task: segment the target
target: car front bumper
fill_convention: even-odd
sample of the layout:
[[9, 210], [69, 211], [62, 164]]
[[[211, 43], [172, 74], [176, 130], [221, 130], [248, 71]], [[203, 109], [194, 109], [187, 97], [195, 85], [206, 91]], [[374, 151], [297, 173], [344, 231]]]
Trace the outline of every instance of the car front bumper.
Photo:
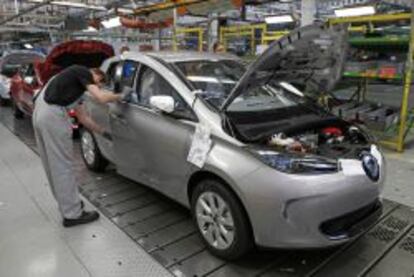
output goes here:
[[380, 167], [380, 179], [376, 182], [371, 181], [364, 173], [348, 175], [342, 171], [332, 174], [307, 176], [283, 174], [267, 166], [262, 167], [237, 182], [243, 192], [244, 200], [254, 233], [256, 244], [260, 246], [275, 248], [312, 248], [333, 246], [348, 241], [365, 230], [381, 216], [381, 206], [380, 195], [385, 177], [383, 158]]

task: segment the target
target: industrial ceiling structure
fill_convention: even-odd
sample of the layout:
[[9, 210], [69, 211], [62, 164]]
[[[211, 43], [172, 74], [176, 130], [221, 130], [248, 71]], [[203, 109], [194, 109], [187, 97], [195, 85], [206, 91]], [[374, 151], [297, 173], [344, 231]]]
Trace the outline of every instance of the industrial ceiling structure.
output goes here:
[[[180, 11], [184, 6], [185, 10], [175, 17], [175, 23], [186, 26], [196, 26], [202, 22], [206, 22], [212, 17], [230, 20], [232, 24], [261, 23], [267, 15], [292, 15], [296, 20], [300, 20], [302, 1], [298, 0], [176, 0], [124, 0], [118, 1], [108, 0], [3, 0], [0, 6], [0, 36], [3, 44], [15, 40], [43, 38], [47, 36], [85, 32], [92, 28], [99, 31], [100, 36], [107, 34], [127, 36], [132, 34], [137, 37], [143, 34], [148, 34], [148, 30], [138, 29], [130, 30], [121, 27], [108, 29], [102, 25], [107, 20], [111, 26], [111, 20], [120, 15], [126, 16], [130, 19], [137, 19], [151, 24], [159, 22], [164, 23], [174, 16], [174, 8]], [[409, 6], [409, 0], [389, 0], [385, 1], [373, 0], [311, 0], [316, 2], [317, 6], [316, 16], [323, 19], [332, 15], [334, 10], [338, 8], [359, 5], [363, 5], [382, 2], [402, 7]], [[198, 7], [194, 9], [189, 7]]]

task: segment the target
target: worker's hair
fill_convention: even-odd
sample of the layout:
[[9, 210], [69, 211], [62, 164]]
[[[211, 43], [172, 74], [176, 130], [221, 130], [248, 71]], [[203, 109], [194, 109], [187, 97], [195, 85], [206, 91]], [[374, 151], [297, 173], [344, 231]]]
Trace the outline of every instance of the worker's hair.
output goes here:
[[94, 74], [100, 77], [101, 77], [103, 83], [104, 81], [105, 83], [106, 75], [101, 69], [97, 68], [91, 68], [90, 71]]

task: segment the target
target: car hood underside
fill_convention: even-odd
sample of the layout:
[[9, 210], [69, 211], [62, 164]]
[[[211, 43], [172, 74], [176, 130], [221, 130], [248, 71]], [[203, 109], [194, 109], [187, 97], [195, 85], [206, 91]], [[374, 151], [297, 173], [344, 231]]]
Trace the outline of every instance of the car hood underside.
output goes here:
[[346, 54], [347, 42], [347, 31], [345, 27], [341, 25], [329, 26], [322, 24], [313, 24], [293, 31], [270, 45], [268, 49], [251, 64], [243, 76], [226, 99], [221, 108], [222, 111], [226, 110], [229, 105], [239, 96], [249, 91], [252, 86], [278, 81], [289, 82], [307, 92], [313, 92], [326, 93], [333, 89], [342, 76]]
[[41, 83], [45, 83], [52, 77], [63, 69], [67, 67], [75, 64], [87, 66], [88, 68], [100, 67], [104, 60], [110, 57], [114, 56], [114, 49], [108, 44], [97, 41], [88, 41], [78, 40], [63, 43], [56, 46], [46, 58], [45, 62], [36, 64], [36, 69], [39, 75]]

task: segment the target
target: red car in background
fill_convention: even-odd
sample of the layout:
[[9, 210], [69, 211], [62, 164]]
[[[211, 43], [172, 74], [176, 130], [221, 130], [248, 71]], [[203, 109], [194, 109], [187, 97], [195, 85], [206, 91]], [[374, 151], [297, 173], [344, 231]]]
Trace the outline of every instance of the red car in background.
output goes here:
[[[112, 46], [103, 42], [97, 41], [77, 40], [62, 43], [54, 47], [44, 61], [37, 61], [23, 68], [12, 78], [10, 87], [11, 97], [13, 101], [14, 115], [17, 118], [23, 118], [25, 114], [31, 116], [33, 111], [33, 97], [47, 82], [51, 78], [65, 68], [75, 64], [87, 66], [88, 68], [100, 67], [103, 61], [110, 57], [114, 56], [114, 51]], [[69, 115], [73, 118], [73, 124], [72, 126], [75, 132], [78, 128], [75, 111], [69, 111]]]
[[11, 97], [10, 92], [11, 79], [21, 70], [25, 70], [29, 67], [33, 68], [33, 64], [37, 61], [38, 62], [42, 62], [46, 57], [41, 53], [29, 50], [13, 50], [7, 52], [1, 57], [0, 62], [0, 104], [8, 104]]

